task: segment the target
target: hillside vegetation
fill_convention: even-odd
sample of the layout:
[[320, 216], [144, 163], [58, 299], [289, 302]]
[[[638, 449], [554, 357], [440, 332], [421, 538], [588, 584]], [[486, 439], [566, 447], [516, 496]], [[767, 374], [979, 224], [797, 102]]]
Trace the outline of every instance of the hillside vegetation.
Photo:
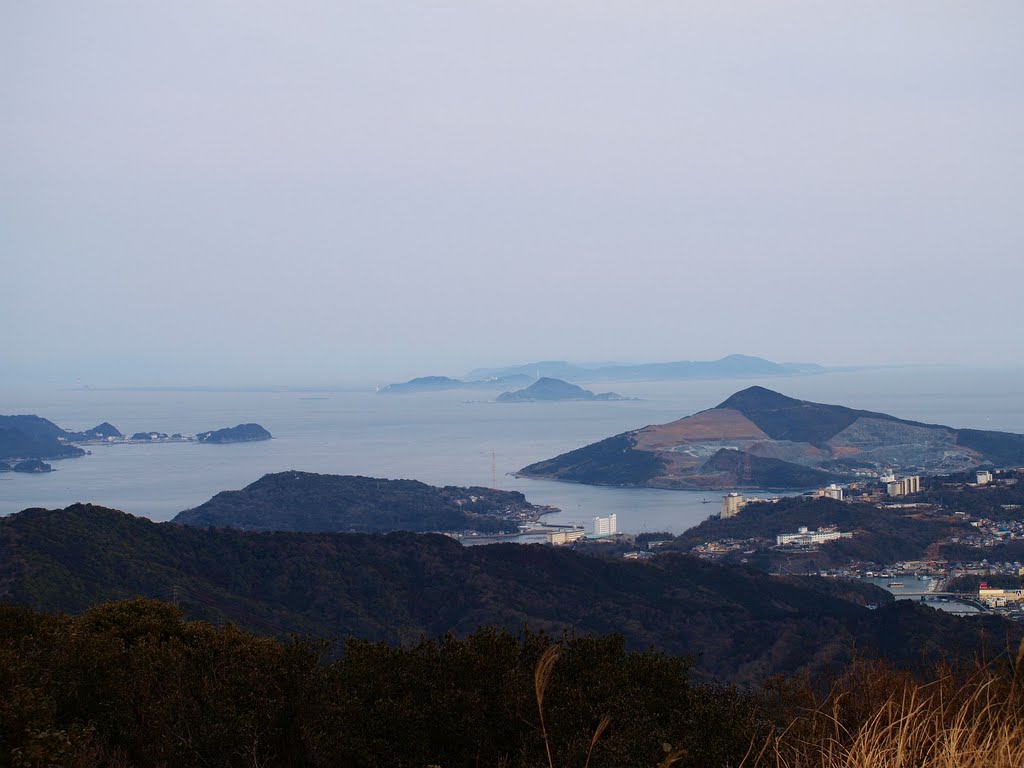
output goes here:
[[[974, 530], [969, 524], [951, 515], [945, 516], [923, 517], [918, 510], [881, 508], [873, 504], [847, 503], [824, 498], [789, 497], [773, 503], [765, 502], [747, 504], [738, 515], [728, 518], [711, 517], [680, 535], [666, 546], [686, 552], [696, 545], [715, 540], [762, 538], [774, 542], [777, 534], [795, 532], [800, 525], [814, 529], [835, 524], [840, 530], [854, 532], [853, 538], [829, 542], [812, 553], [796, 556], [801, 559], [813, 562], [815, 571], [847, 565], [852, 561], [890, 563], [924, 558], [933, 546], [957, 533], [961, 535]], [[750, 558], [752, 564], [770, 569], [779, 562], [795, 557], [793, 553], [776, 552]]]
[[864, 605], [892, 600], [884, 591], [865, 585], [813, 578], [774, 578], [751, 569], [713, 564], [673, 553], [645, 562], [601, 559], [544, 546], [498, 545], [466, 548], [446, 536], [410, 534], [251, 533], [156, 523], [100, 507], [77, 505], [61, 511], [29, 510], [0, 520], [0, 597], [47, 611], [80, 613], [99, 603], [139, 596], [168, 599], [176, 593], [189, 618], [235, 621], [247, 628], [279, 637], [295, 631], [332, 639], [350, 636], [396, 643], [453, 633], [464, 637], [483, 625], [518, 631], [525, 626], [550, 632], [622, 633], [629, 649], [655, 648], [676, 655], [694, 655], [696, 677], [755, 683], [772, 674], [821, 669], [847, 660], [854, 646], [864, 653], [912, 664], [949, 655], [968, 659], [981, 652], [983, 638], [1003, 644], [1020, 637], [1021, 629], [993, 616], [966, 620], [902, 600], [870, 611]]
[[474, 487], [434, 487], [415, 480], [393, 480], [358, 476], [332, 475], [290, 471], [266, 475], [242, 490], [221, 492], [200, 506], [179, 513], [173, 521], [184, 525], [224, 527], [261, 531], [324, 531], [383, 532], [401, 530], [424, 532], [474, 531], [488, 533], [518, 531], [516, 512], [539, 514], [542, 510], [529, 504], [522, 493]]
[[33, 415], [20, 415], [18, 416], [0, 416], [0, 460], [21, 459], [55, 459], [80, 456], [84, 455], [84, 450], [63, 441], [71, 435], [49, 420]]
[[137, 600], [99, 605], [77, 617], [45, 615], [23, 607], [0, 604], [0, 767], [53, 766], [72, 768], [335, 767], [410, 768], [463, 766], [637, 768], [674, 765], [680, 768], [1019, 768], [1024, 758], [1024, 689], [1021, 685], [1020, 655], [985, 665], [930, 668], [916, 675], [882, 663], [859, 661], [816, 678], [780, 679], [749, 690], [690, 681], [688, 661], [655, 651], [629, 652], [619, 636], [552, 636], [531, 632], [513, 634], [482, 629], [463, 639], [448, 636], [395, 647], [350, 639], [340, 660], [328, 661], [321, 642], [293, 638], [283, 643], [232, 628], [187, 620], [169, 603]]

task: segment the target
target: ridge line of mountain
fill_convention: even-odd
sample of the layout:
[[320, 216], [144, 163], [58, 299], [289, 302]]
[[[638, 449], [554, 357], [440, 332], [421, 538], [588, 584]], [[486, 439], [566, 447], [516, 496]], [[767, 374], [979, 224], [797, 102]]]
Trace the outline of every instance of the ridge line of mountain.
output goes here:
[[905, 601], [894, 603], [876, 587], [810, 577], [775, 577], [740, 566], [721, 566], [679, 554], [661, 555], [647, 562], [606, 559], [539, 545], [502, 544], [467, 548], [444, 536], [403, 532], [383, 534], [252, 532], [154, 522], [111, 509], [79, 504], [60, 510], [31, 509], [0, 519], [0, 597], [43, 610], [79, 613], [98, 603], [138, 596], [166, 598], [175, 591], [189, 618], [233, 621], [256, 631], [405, 642], [452, 632], [464, 636], [481, 626], [590, 633], [623, 632], [630, 648], [654, 647], [672, 654], [696, 656], [699, 676], [754, 683], [772, 674], [816, 670], [848, 658], [852, 648], [907, 663], [949, 654], [963, 659], [979, 651], [982, 634], [1020, 639], [1020, 628], [989, 616], [965, 620]]

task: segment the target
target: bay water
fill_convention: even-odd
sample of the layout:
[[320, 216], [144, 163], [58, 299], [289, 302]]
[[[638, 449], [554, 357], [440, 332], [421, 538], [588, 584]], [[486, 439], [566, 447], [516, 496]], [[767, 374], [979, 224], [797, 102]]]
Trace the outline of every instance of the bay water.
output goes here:
[[38, 414], [69, 430], [81, 430], [109, 420], [124, 433], [153, 430], [188, 434], [248, 422], [259, 422], [275, 435], [272, 441], [225, 445], [182, 443], [89, 446], [90, 456], [51, 462], [56, 472], [38, 475], [0, 473], [0, 516], [31, 507], [59, 508], [78, 501], [92, 502], [163, 522], [225, 490], [242, 488], [265, 474], [287, 470], [416, 479], [435, 485], [475, 485], [522, 491], [531, 502], [556, 506], [563, 511], [545, 518], [550, 524], [589, 523], [592, 516], [616, 513], [621, 531], [684, 531], [718, 510], [721, 493], [608, 488], [515, 477], [511, 474], [526, 465], [628, 430], [673, 420], [712, 407], [743, 387], [759, 384], [795, 397], [883, 412], [909, 419], [952, 426], [1024, 432], [1024, 369], [966, 369], [947, 366], [844, 371], [789, 378], [663, 382], [610, 382], [585, 385], [596, 391], [612, 390], [641, 400], [612, 402], [495, 403], [496, 392], [457, 391], [388, 396], [369, 389], [344, 391], [124, 391], [56, 388], [25, 391], [0, 389], [0, 414]]

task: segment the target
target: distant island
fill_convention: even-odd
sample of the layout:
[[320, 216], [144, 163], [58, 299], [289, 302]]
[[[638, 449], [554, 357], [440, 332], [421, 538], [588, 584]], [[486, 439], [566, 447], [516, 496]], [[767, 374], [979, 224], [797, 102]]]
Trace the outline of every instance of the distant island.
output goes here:
[[104, 422], [90, 429], [79, 431], [69, 431], [44, 418], [34, 415], [16, 415], [12, 416], [0, 416], [0, 462], [20, 462], [28, 460], [49, 460], [79, 457], [87, 454], [79, 445], [166, 442], [232, 443], [271, 439], [271, 434], [259, 424], [243, 424], [235, 427], [200, 433], [193, 438], [179, 433], [168, 434], [160, 431], [142, 431], [126, 436], [109, 422]]
[[618, 363], [580, 364], [563, 361], [545, 361], [501, 368], [481, 368], [468, 373], [467, 378], [478, 379], [524, 375], [529, 376], [531, 380], [543, 377], [549, 377], [582, 382], [602, 381], [716, 379], [779, 376], [795, 376], [821, 373], [826, 370], [821, 366], [811, 363], [777, 363], [759, 357], [735, 354], [713, 361], [682, 361], [655, 363]]
[[71, 444], [71, 434], [65, 431], [52, 422], [35, 415], [17, 415], [13, 416], [0, 416], [0, 460], [13, 460], [36, 459], [47, 460], [73, 457], [85, 455], [85, 451]]
[[490, 378], [465, 380], [442, 376], [432, 376], [418, 377], [406, 382], [387, 385], [379, 390], [379, 394], [405, 394], [457, 390], [469, 390], [498, 389], [513, 386], [521, 386], [533, 381], [533, 377], [525, 375], [510, 375]]
[[544, 361], [500, 368], [482, 368], [472, 371], [464, 377], [432, 376], [417, 377], [406, 382], [390, 384], [378, 390], [380, 394], [405, 394], [468, 389], [473, 390], [522, 387], [543, 378], [588, 382], [602, 381], [722, 379], [733, 378], [798, 376], [821, 373], [826, 369], [814, 363], [777, 363], [758, 357], [743, 355], [731, 355], [715, 361], [685, 361], [633, 364], [621, 363], [580, 364], [563, 361]]
[[271, 433], [259, 424], [251, 423], [245, 423], [234, 427], [199, 433], [195, 436], [198, 443], [220, 444], [268, 440], [272, 438]]
[[31, 459], [16, 463], [12, 468], [14, 472], [29, 473], [47, 473], [52, 471], [52, 466], [49, 464], [37, 459]]
[[617, 401], [630, 399], [613, 392], [602, 393], [598, 394], [560, 379], [546, 377], [542, 377], [528, 387], [520, 390], [504, 392], [497, 397], [497, 402], [569, 401]]
[[227, 527], [253, 531], [362, 532], [375, 533], [392, 531], [505, 533], [518, 532], [520, 523], [537, 521], [539, 515], [556, 510], [529, 504], [521, 493], [474, 487], [436, 487], [414, 480], [393, 480], [359, 476], [333, 475], [292, 471], [266, 475], [242, 490], [221, 492], [200, 506], [179, 513], [172, 522], [190, 526]]
[[963, 471], [985, 466], [1018, 466], [1024, 463], [1024, 434], [954, 428], [904, 420], [889, 415], [798, 400], [761, 387], [750, 387], [732, 396], [718, 406], [668, 424], [646, 426], [522, 468], [519, 474], [593, 484], [702, 490], [749, 488], [795, 490], [887, 474], [932, 475]]

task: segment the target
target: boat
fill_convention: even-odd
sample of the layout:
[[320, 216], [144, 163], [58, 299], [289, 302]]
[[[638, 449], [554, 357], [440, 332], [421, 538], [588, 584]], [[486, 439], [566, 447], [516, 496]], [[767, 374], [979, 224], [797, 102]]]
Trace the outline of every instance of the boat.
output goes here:
[[890, 588], [900, 588], [904, 587], [904, 583], [897, 581], [890, 581], [887, 586]]
[[712, 503], [712, 502], [705, 498], [703, 498], [701, 502], [703, 504], [705, 504]]

